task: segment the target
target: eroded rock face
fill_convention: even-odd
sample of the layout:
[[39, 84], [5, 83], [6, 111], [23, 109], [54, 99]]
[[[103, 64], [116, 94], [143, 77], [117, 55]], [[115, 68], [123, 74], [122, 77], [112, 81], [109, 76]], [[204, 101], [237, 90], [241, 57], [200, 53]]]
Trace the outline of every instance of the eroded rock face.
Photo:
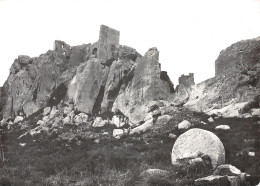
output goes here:
[[[3, 88], [1, 102], [4, 106], [3, 111], [4, 118], [14, 115], [15, 116], [20, 109], [28, 116], [48, 106], [52, 107], [61, 103], [68, 104], [73, 101], [75, 110], [77, 111], [95, 115], [118, 110], [124, 115], [129, 118], [130, 124], [142, 121], [147, 113], [147, 107], [150, 102], [156, 100], [167, 100], [173, 92], [173, 85], [166, 72], [162, 72], [159, 61], [159, 53], [156, 48], [152, 48], [142, 57], [135, 49], [125, 46], [119, 44], [120, 32], [106, 26], [102, 25], [100, 29], [100, 33], [98, 42], [91, 44], [85, 44], [78, 46], [72, 47], [62, 41], [55, 41], [53, 51], [49, 51], [36, 58], [31, 58], [27, 56], [19, 56], [15, 61], [10, 70], [10, 75]], [[65, 115], [72, 111], [69, 108]]]
[[172, 162], [173, 165], [178, 164], [176, 165], [180, 164], [180, 160], [184, 159], [186, 157], [190, 157], [192, 154], [197, 153], [201, 153], [209, 156], [211, 160], [211, 164], [214, 169], [219, 165], [224, 164], [225, 162], [225, 150], [223, 145], [219, 138], [214, 134], [211, 132], [201, 129], [194, 128], [189, 130], [178, 137], [173, 147], [171, 156]]
[[240, 72], [247, 69], [252, 67], [255, 65], [260, 63], [260, 38], [255, 38], [257, 39], [244, 40], [231, 45], [231, 46], [221, 51], [219, 56], [215, 62], [215, 72], [216, 76], [219, 76], [225, 74], [231, 73]]
[[159, 51], [155, 48], [150, 48], [143, 58], [138, 58], [128, 75], [126, 80], [120, 89], [119, 94], [114, 102], [112, 110], [116, 110], [117, 109], [124, 113], [128, 117], [131, 122], [136, 123], [143, 120], [147, 112], [147, 107], [150, 101], [159, 100], [161, 99], [166, 100], [171, 96], [171, 91], [172, 87], [169, 86], [169, 82], [165, 81], [160, 78], [161, 71], [160, 69], [160, 65], [158, 61], [159, 57]]

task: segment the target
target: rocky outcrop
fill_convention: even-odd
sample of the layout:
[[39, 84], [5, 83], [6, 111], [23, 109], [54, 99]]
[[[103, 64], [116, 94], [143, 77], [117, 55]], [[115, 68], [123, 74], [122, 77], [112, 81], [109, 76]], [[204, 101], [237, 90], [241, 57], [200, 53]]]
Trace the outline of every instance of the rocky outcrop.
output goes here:
[[202, 111], [210, 114], [214, 114], [221, 113], [225, 117], [232, 117], [241, 115], [240, 110], [247, 105], [247, 103], [251, 101], [260, 94], [260, 64], [259, 62], [260, 58], [259, 54], [260, 48], [260, 39], [252, 39], [250, 40], [242, 41], [234, 44], [229, 47], [221, 52], [216, 62], [216, 76], [203, 82], [196, 85], [191, 89], [190, 95], [187, 101], [184, 106], [192, 110], [197, 111]]
[[[211, 132], [204, 130], [195, 128], [189, 130], [178, 137], [173, 146], [172, 153], [171, 157], [173, 166], [174, 165], [178, 165], [182, 163], [185, 159], [193, 159], [201, 156], [200, 155], [200, 154], [209, 156], [210, 158], [213, 169], [215, 169], [217, 166], [225, 163], [225, 150], [223, 145], [219, 138], [214, 134]], [[193, 155], [196, 154], [195, 156]]]
[[[134, 48], [120, 45], [119, 40], [120, 32], [107, 26], [101, 25], [100, 30], [99, 39], [96, 43], [90, 44], [85, 44], [72, 47], [62, 41], [58, 40], [54, 42], [54, 49], [38, 57], [32, 58], [28, 56], [19, 56], [14, 62], [10, 70], [10, 74], [3, 88], [1, 97], [2, 113], [5, 119], [16, 116], [19, 111], [23, 111], [27, 117], [28, 116], [48, 106], [52, 107], [60, 103], [67, 105], [73, 101], [75, 110], [83, 113], [96, 115], [118, 110], [124, 115], [130, 119], [131, 123], [137, 123], [143, 120], [143, 113], [146, 112], [146, 104], [153, 100], [166, 99], [173, 93], [173, 86], [166, 72], [162, 72], [158, 60], [160, 52], [155, 48], [150, 49], [143, 58]], [[65, 108], [68, 115], [70, 108]]]
[[169, 82], [161, 79], [161, 71], [159, 61], [158, 63], [159, 57], [159, 51], [155, 48], [151, 48], [142, 58], [138, 58], [136, 62], [133, 66], [128, 75], [126, 80], [119, 90], [119, 94], [114, 102], [112, 110], [118, 109], [122, 112], [128, 117], [131, 122], [135, 123], [143, 120], [147, 112], [147, 107], [150, 101], [159, 100], [166, 100], [170, 97], [172, 93], [171, 91], [173, 88]]
[[260, 37], [257, 37], [259, 38], [253, 39], [240, 41], [221, 51], [219, 56], [215, 62], [215, 74], [216, 76], [220, 76], [225, 74], [232, 73], [233, 74], [237, 72], [241, 72], [250, 68], [254, 67], [255, 65], [260, 63]]

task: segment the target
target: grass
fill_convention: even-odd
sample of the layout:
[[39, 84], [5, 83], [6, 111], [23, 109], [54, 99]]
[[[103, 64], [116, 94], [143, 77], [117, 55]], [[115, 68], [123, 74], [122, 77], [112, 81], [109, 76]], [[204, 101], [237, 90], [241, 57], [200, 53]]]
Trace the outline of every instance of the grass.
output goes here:
[[[255, 123], [257, 119], [218, 118], [212, 123], [205, 125], [200, 124], [200, 121], [207, 121], [208, 116], [200, 113], [193, 113], [182, 109], [180, 112], [175, 114], [170, 122], [155, 130], [139, 135], [125, 137], [119, 140], [114, 139], [111, 135], [101, 135], [105, 131], [112, 133], [113, 127], [108, 127], [99, 129], [95, 129], [90, 127], [67, 125], [62, 128], [58, 133], [50, 135], [43, 133], [33, 136], [28, 135], [18, 140], [17, 138], [27, 130], [15, 127], [9, 132], [8, 147], [8, 161], [6, 165], [7, 169], [4, 171], [0, 167], [0, 174], [5, 175], [11, 182], [13, 186], [40, 186], [44, 185], [48, 186], [61, 185], [109, 185], [114, 186], [129, 185], [193, 185], [194, 179], [208, 175], [211, 173], [208, 169], [197, 170], [192, 167], [172, 167], [170, 157], [171, 150], [175, 140], [168, 137], [168, 133], [173, 133], [178, 136], [186, 130], [176, 130], [176, 124], [184, 119], [191, 121], [197, 127], [205, 129], [213, 132], [220, 138], [224, 145], [226, 152], [226, 163], [229, 163], [246, 172], [252, 175], [260, 175], [260, 160], [259, 156], [249, 157], [246, 160], [236, 154], [248, 147], [259, 149], [257, 142], [259, 134], [257, 132]], [[156, 168], [171, 171], [171, 176], [166, 179], [151, 178], [147, 180], [142, 180], [139, 176], [141, 172], [150, 168]], [[99, 135], [100, 143], [95, 143], [93, 139], [81, 135], [88, 132], [94, 133]], [[229, 124], [231, 131], [216, 131], [214, 127], [221, 124]], [[75, 134], [75, 138], [72, 140], [58, 137], [63, 133]], [[33, 127], [35, 124], [38, 116], [34, 116], [27, 121]], [[19, 146], [19, 143], [26, 143], [25, 147]], [[82, 133], [77, 132], [79, 128], [82, 128]]]

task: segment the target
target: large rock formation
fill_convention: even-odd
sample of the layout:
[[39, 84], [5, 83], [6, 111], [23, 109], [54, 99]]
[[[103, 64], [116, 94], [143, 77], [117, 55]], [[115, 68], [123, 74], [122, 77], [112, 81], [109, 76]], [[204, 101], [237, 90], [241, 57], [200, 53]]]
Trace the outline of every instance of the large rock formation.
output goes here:
[[72, 47], [62, 41], [55, 41], [53, 51], [49, 51], [39, 57], [33, 58], [26, 56], [19, 56], [13, 64], [10, 70], [10, 74], [2, 90], [1, 103], [3, 105], [2, 112], [4, 119], [17, 115], [18, 111], [22, 111], [28, 116], [48, 106], [54, 106], [61, 102], [67, 105], [73, 102], [76, 110], [82, 112], [95, 115], [101, 113], [115, 111], [120, 112], [129, 118], [132, 124], [143, 120], [143, 114], [147, 111], [146, 106], [151, 100], [167, 99], [173, 94], [173, 86], [166, 72], [161, 72], [159, 60], [159, 53], [156, 48], [152, 48], [142, 57], [135, 49], [125, 46], [119, 44], [120, 32], [101, 24], [100, 30], [99, 39], [96, 43], [83, 45]]
[[[239, 110], [245, 106], [249, 101], [254, 100], [255, 97], [260, 94], [260, 39], [254, 39], [237, 42], [221, 52], [215, 64], [216, 76], [203, 82], [191, 87], [189, 94], [182, 90], [183, 97], [187, 99], [184, 106], [195, 111], [202, 111], [210, 114], [217, 113], [222, 113], [223, 116], [231, 117], [240, 115]], [[174, 102], [179, 101], [176, 98]]]

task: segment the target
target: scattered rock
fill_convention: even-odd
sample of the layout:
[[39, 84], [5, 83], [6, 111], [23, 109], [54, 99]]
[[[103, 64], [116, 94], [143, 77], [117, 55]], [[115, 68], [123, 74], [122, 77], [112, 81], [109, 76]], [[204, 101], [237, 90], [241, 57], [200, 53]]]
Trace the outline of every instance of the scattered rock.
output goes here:
[[84, 113], [79, 113], [81, 114], [76, 115], [74, 119], [75, 123], [87, 123], [88, 119], [88, 115]]
[[230, 127], [227, 125], [218, 125], [220, 126], [216, 126], [215, 129], [218, 130], [230, 130]]
[[57, 112], [58, 114], [59, 110], [57, 110], [56, 106], [53, 106], [53, 107], [50, 113], [49, 118], [52, 119], [56, 114]]
[[189, 121], [185, 120], [183, 121], [182, 122], [178, 124], [178, 129], [190, 129], [188, 128], [192, 127], [192, 125]]
[[143, 171], [140, 175], [140, 177], [144, 179], [148, 179], [152, 177], [153, 178], [168, 178], [170, 176], [170, 172], [165, 170], [157, 169], [150, 169]]
[[199, 152], [210, 157], [213, 169], [215, 169], [217, 166], [225, 163], [225, 150], [223, 145], [219, 138], [214, 134], [212, 132], [201, 129], [195, 128], [189, 130], [178, 137], [174, 144], [171, 157], [173, 165], [178, 164], [176, 165], [180, 164], [179, 159], [183, 159], [184, 158], [188, 155], [188, 156], [193, 153]]
[[41, 120], [38, 120], [37, 125], [44, 125], [45, 122]]
[[41, 119], [45, 122], [49, 120], [49, 116], [45, 116]]
[[101, 117], [97, 117], [94, 122], [92, 126], [95, 127], [104, 127], [107, 123], [108, 125], [108, 121], [107, 120], [103, 120]]
[[99, 144], [100, 143], [100, 139], [95, 139], [94, 142], [95, 143]]
[[145, 132], [149, 130], [153, 127], [153, 119], [151, 119], [147, 121], [141, 125], [135, 128], [130, 131], [130, 135], [134, 134], [135, 133], [140, 133]]
[[208, 117], [208, 122], [210, 122], [210, 123], [214, 122], [214, 120], [211, 116], [209, 119]]
[[231, 176], [237, 176], [241, 174], [241, 171], [235, 167], [229, 164], [226, 164], [218, 166], [216, 170], [215, 170], [213, 174], [215, 175], [226, 176], [224, 175]]
[[113, 132], [113, 137], [117, 138], [121, 138], [124, 134], [124, 130], [122, 129], [114, 129]]
[[194, 183], [197, 186], [213, 185], [225, 186], [229, 185], [228, 177], [224, 176], [212, 175], [207, 177], [196, 179]]
[[175, 139], [177, 136], [177, 135], [170, 133], [169, 136], [169, 138]]
[[260, 108], [255, 109], [257, 108], [253, 109], [251, 109], [251, 113], [253, 117], [254, 116], [260, 117]]
[[49, 115], [51, 111], [51, 107], [46, 107], [43, 112], [43, 116], [45, 116]]
[[207, 123], [203, 121], [199, 122], [204, 125], [207, 125]]
[[24, 118], [21, 116], [16, 116], [16, 117], [13, 123], [16, 124], [14, 123], [18, 123], [22, 121], [23, 121]]
[[244, 113], [243, 116], [243, 118], [251, 118], [253, 116], [249, 113]]
[[164, 116], [159, 116], [156, 121], [155, 124], [156, 125], [164, 125], [168, 123], [173, 117], [168, 115], [162, 115]]

